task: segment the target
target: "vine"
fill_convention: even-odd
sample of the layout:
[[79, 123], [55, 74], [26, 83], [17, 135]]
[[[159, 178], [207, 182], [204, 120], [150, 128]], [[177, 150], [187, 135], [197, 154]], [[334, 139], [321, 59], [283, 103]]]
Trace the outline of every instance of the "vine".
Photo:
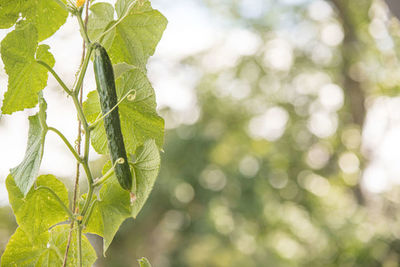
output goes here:
[[[19, 226], [11, 238], [1, 259], [1, 266], [91, 266], [98, 257], [84, 234], [91, 233], [103, 237], [103, 252], [105, 253], [119, 227], [125, 219], [137, 216], [149, 196], [159, 171], [160, 159], [159, 151], [163, 145], [164, 121], [157, 113], [154, 91], [146, 75], [146, 64], [149, 57], [153, 54], [167, 23], [163, 15], [151, 7], [150, 1], [117, 0], [115, 5], [96, 1], [89, 9], [89, 2], [79, 0], [75, 3], [69, 0], [39, 0], [34, 3], [26, 1], [21, 4], [11, 2], [0, 9], [0, 29], [15, 27], [1, 42], [1, 54], [9, 81], [1, 109], [3, 114], [9, 114], [39, 105], [39, 112], [29, 118], [29, 131], [27, 148], [23, 162], [11, 170], [6, 182], [10, 202]], [[54, 69], [55, 59], [49, 51], [50, 47], [42, 42], [57, 32], [69, 14], [76, 18], [83, 41], [83, 59], [74, 84], [70, 89]], [[132, 188], [122, 188], [115, 176], [114, 170], [121, 159], [105, 164], [102, 177], [94, 177], [89, 164], [91, 145], [99, 154], [110, 155], [107, 144], [112, 136], [107, 139], [104, 127], [104, 118], [118, 112], [119, 116], [132, 179]], [[100, 109], [98, 91], [89, 92], [86, 102], [82, 103], [83, 82], [95, 48], [101, 46], [105, 47], [113, 64], [117, 98], [115, 106], [103, 114]], [[52, 75], [61, 88], [72, 101], [77, 113], [79, 128], [78, 139], [75, 148], [60, 130], [48, 125], [46, 119], [47, 105], [42, 90], [47, 86], [48, 72]], [[77, 170], [72, 202], [68, 198], [68, 191], [64, 184], [52, 175], [38, 175], [48, 132], [54, 133], [69, 150], [76, 160]], [[80, 164], [87, 178], [88, 192], [77, 198]], [[144, 257], [138, 261], [141, 266], [151, 266]], [[81, 155], [80, 139], [83, 132], [83, 155]], [[81, 16], [86, 9], [86, 19]]]

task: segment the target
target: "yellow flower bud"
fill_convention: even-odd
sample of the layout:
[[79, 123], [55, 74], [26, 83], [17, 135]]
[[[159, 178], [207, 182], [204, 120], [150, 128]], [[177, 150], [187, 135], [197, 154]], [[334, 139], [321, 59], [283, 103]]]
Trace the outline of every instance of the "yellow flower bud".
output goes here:
[[84, 5], [86, 0], [77, 0], [76, 3], [77, 7], [80, 7]]

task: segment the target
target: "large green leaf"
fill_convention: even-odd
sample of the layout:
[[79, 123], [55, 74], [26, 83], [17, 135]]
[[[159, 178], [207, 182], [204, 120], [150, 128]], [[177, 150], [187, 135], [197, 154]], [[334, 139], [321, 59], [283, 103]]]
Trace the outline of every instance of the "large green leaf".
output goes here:
[[[52, 226], [58, 223], [68, 220], [68, 215], [55, 198], [47, 189], [36, 189], [32, 188], [25, 198], [23, 194], [19, 189], [11, 175], [9, 175], [6, 180], [6, 184], [9, 196], [9, 200], [15, 214], [17, 222], [22, 229], [32, 237], [40, 236], [42, 232], [47, 231]], [[38, 187], [45, 187], [49, 188], [55, 192], [66, 206], [68, 207], [68, 193], [64, 184], [51, 175], [44, 175], [37, 178], [37, 182], [36, 183]]]
[[32, 23], [38, 30], [38, 34], [39, 42], [51, 36], [64, 24], [69, 13], [61, 7], [56, 1], [52, 0], [0, 0], [0, 28], [10, 28], [16, 23], [18, 19], [26, 19], [27, 22]]
[[38, 48], [38, 37], [36, 29], [32, 24], [16, 25], [16, 29], [8, 34], [1, 43], [1, 54], [5, 67], [6, 72], [9, 76], [8, 83], [8, 90], [4, 96], [2, 111], [5, 115], [28, 108], [34, 107], [38, 102], [38, 93], [47, 86], [48, 71], [42, 66], [35, 61], [40, 60], [45, 62], [52, 67], [55, 62], [53, 56], [48, 51], [49, 47], [46, 45], [40, 45]]
[[11, 174], [14, 179], [16, 184], [23, 194], [24, 196], [28, 193], [32, 186], [38, 174], [43, 154], [46, 133], [46, 129], [43, 128], [40, 122], [40, 118], [41, 116], [44, 120], [46, 116], [46, 104], [43, 98], [41, 98], [41, 102], [40, 109], [39, 113], [33, 116], [29, 117], [29, 126], [28, 141], [25, 156], [22, 162], [16, 167], [11, 170]]
[[150, 1], [118, 0], [115, 8], [118, 16], [118, 20], [113, 20], [113, 13], [110, 5], [102, 3], [95, 4], [92, 9], [91, 22], [88, 28], [93, 39], [97, 39], [102, 32], [111, 28], [111, 26], [116, 24], [107, 34], [102, 43], [106, 48], [110, 47], [109, 52], [111, 59], [114, 64], [124, 62], [134, 65], [145, 71], [148, 58], [154, 54], [156, 47], [162, 36], [167, 24], [167, 20], [159, 11], [152, 9]]
[[[164, 120], [156, 114], [156, 105], [154, 91], [144, 72], [137, 68], [131, 67], [130, 69], [125, 68], [126, 71], [116, 80], [116, 88], [119, 99], [133, 90], [131, 93], [136, 95], [133, 101], [124, 100], [119, 106], [119, 111], [121, 123], [121, 127], [127, 152], [134, 155], [138, 146], [142, 146], [147, 139], [155, 139], [158, 146], [161, 147], [164, 139]], [[96, 151], [101, 154], [108, 154], [107, 140], [103, 123], [101, 121], [95, 128], [92, 133], [92, 144]], [[89, 93], [87, 101], [84, 104], [84, 111], [90, 122], [94, 122], [100, 113], [100, 107], [98, 93], [94, 91]]]
[[[152, 189], [157, 176], [160, 165], [160, 158], [157, 146], [153, 140], [147, 140], [143, 146], [138, 149], [137, 158], [132, 171], [133, 176], [135, 177], [136, 201], [131, 203], [130, 193], [122, 189], [114, 175], [106, 181], [100, 191], [98, 201], [95, 205], [93, 212], [85, 231], [99, 235], [104, 238], [104, 254], [107, 249], [123, 221], [127, 218], [131, 216], [135, 218], [143, 206], [149, 195]], [[109, 161], [104, 168], [104, 174], [112, 166]]]
[[[11, 266], [26, 267], [30, 266], [43, 267], [62, 266], [64, 255], [68, 239], [69, 229], [69, 225], [61, 225], [53, 228], [49, 231], [45, 231], [33, 238], [28, 232], [19, 227], [11, 238], [1, 259], [1, 267]], [[96, 253], [85, 236], [82, 236], [82, 266], [92, 266], [96, 259]], [[77, 234], [75, 229], [72, 236], [71, 243], [68, 257], [67, 266], [73, 267], [78, 266], [77, 249]]]
[[116, 4], [116, 10], [119, 18], [122, 18], [130, 5], [134, 2], [134, 5], [127, 16], [120, 22], [116, 28], [116, 35], [110, 51], [111, 58], [114, 64], [124, 62], [137, 66], [144, 69], [150, 56], [154, 54], [156, 47], [162, 36], [167, 24], [166, 18], [158, 11], [152, 9], [149, 1], [118, 0]]

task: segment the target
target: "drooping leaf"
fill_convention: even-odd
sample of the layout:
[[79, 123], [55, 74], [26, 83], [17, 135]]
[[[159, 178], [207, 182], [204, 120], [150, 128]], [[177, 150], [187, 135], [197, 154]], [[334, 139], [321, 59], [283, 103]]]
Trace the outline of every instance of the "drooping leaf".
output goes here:
[[33, 116], [29, 117], [29, 126], [28, 141], [25, 156], [22, 162], [16, 167], [11, 170], [11, 174], [14, 179], [16, 184], [25, 197], [27, 195], [33, 184], [38, 174], [43, 154], [46, 132], [48, 130], [44, 129], [40, 122], [40, 118], [41, 116], [44, 120], [46, 116], [46, 104], [43, 98], [39, 113]]
[[131, 207], [131, 216], [135, 218], [145, 203], [151, 192], [157, 177], [160, 166], [160, 156], [158, 148], [154, 140], [147, 140], [143, 146], [139, 147], [136, 154], [137, 158], [133, 168], [134, 172], [133, 178], [134, 176], [136, 179], [136, 196], [136, 200]]
[[[6, 180], [6, 184], [9, 196], [9, 200], [15, 215], [18, 224], [21, 229], [32, 237], [40, 236], [43, 231], [47, 231], [52, 225], [68, 220], [68, 215], [55, 198], [47, 189], [36, 189], [32, 188], [25, 198], [10, 174]], [[51, 175], [44, 175], [37, 178], [37, 187], [47, 187], [53, 190], [68, 208], [68, 193], [64, 184]]]
[[38, 102], [38, 92], [45, 88], [47, 84], [48, 72], [45, 68], [37, 63], [36, 60], [42, 60], [52, 67], [55, 61], [50, 52], [48, 52], [49, 47], [46, 45], [40, 45], [38, 48], [38, 38], [36, 28], [31, 24], [18, 24], [16, 29], [8, 34], [1, 43], [1, 54], [5, 67], [6, 72], [9, 76], [8, 81], [8, 89], [4, 96], [2, 110], [3, 114], [8, 114], [28, 108], [34, 107]]
[[68, 15], [68, 12], [59, 5], [56, 1], [52, 0], [0, 0], [0, 28], [4, 29], [12, 27], [16, 23], [19, 18], [23, 19], [35, 26], [38, 30], [38, 39], [41, 41], [51, 36], [65, 23]]
[[[133, 217], [135, 218], [143, 206], [151, 191], [157, 176], [160, 164], [160, 159], [157, 145], [155, 144], [154, 140], [147, 140], [143, 146], [138, 149], [137, 160], [132, 171], [135, 176], [136, 197], [136, 201], [131, 204], [130, 195], [128, 191], [122, 189], [114, 175], [106, 181], [100, 191], [98, 200], [92, 214], [85, 231], [96, 234], [104, 238], [104, 253], [106, 252], [120, 226], [126, 218]], [[107, 172], [112, 165], [109, 161], [104, 167], [103, 173]]]
[[[112, 5], [108, 3], [100, 2], [101, 3], [96, 3], [91, 6], [90, 9], [91, 12], [87, 28], [88, 28], [88, 35], [91, 40], [96, 40], [106, 29], [112, 25], [114, 18], [114, 9]], [[111, 45], [115, 36], [115, 31], [116, 30], [112, 31], [103, 38], [102, 45], [108, 49]]]
[[140, 267], [152, 267], [150, 263], [147, 259], [147, 258], [144, 257], [138, 260]]
[[108, 182], [104, 184], [99, 193], [99, 199], [95, 206], [91, 217], [85, 230], [87, 232], [93, 233], [103, 237], [103, 252], [106, 252], [120, 226], [126, 218], [130, 218], [129, 194], [127, 191], [122, 189], [114, 175]]
[[[27, 266], [44, 267], [61, 266], [63, 262], [69, 231], [69, 225], [61, 225], [53, 228], [49, 231], [45, 231], [33, 238], [28, 231], [24, 231], [20, 226], [11, 238], [1, 259], [1, 267], [16, 266]], [[93, 265], [97, 257], [93, 248], [85, 236], [82, 236], [82, 266], [88, 267]], [[77, 234], [75, 229], [72, 236], [67, 266], [72, 267], [78, 266], [77, 251]]]
[[[118, 98], [120, 99], [129, 93], [136, 96], [132, 102], [125, 98], [119, 106], [119, 111], [123, 136], [127, 153], [134, 154], [138, 146], [142, 146], [147, 139], [155, 139], [158, 146], [161, 147], [164, 139], [164, 120], [157, 115], [154, 91], [146, 76], [140, 69], [132, 67], [130, 70], [128, 67], [123, 75], [116, 79], [116, 87]], [[104, 126], [103, 122], [99, 122], [92, 133], [92, 144], [96, 151], [101, 154], [107, 154], [108, 150]], [[89, 93], [88, 98], [84, 105], [85, 114], [90, 122], [94, 122], [100, 113], [99, 97], [97, 91]]]
[[[94, 6], [92, 15], [93, 23], [88, 26], [89, 31], [95, 39], [104, 31], [116, 24], [108, 33], [105, 37], [102, 43], [104, 47], [109, 48], [109, 54], [111, 59], [114, 64], [124, 62], [138, 67], [145, 71], [148, 58], [154, 54], [156, 47], [162, 36], [167, 24], [167, 20], [159, 11], [152, 9], [151, 5], [149, 1], [122, 0], [118, 0], [115, 9], [118, 16], [117, 20], [113, 20], [110, 5], [99, 3]], [[105, 20], [100, 16], [104, 14], [107, 14]], [[103, 22], [94, 24], [101, 21]]]

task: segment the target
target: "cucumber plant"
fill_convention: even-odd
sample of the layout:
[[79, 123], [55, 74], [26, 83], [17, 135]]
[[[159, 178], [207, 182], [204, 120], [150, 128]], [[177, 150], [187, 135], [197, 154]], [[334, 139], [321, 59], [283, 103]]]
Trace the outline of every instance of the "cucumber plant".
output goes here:
[[[0, 0], [0, 29], [12, 29], [1, 42], [0, 52], [8, 78], [8, 85], [1, 107], [1, 114], [6, 115], [29, 108], [37, 108], [38, 112], [29, 118], [29, 130], [27, 147], [24, 159], [19, 165], [11, 169], [6, 181], [9, 198], [18, 226], [1, 258], [1, 266], [92, 266], [97, 256], [85, 234], [90, 233], [103, 237], [103, 253], [105, 254], [122, 222], [128, 218], [137, 216], [149, 196], [159, 171], [160, 161], [159, 152], [163, 144], [164, 132], [164, 120], [157, 114], [154, 91], [147, 77], [146, 65], [149, 57], [153, 54], [167, 24], [166, 18], [158, 11], [153, 9], [149, 0], [116, 0], [114, 5], [96, 0], [44, 0], [28, 1]], [[84, 46], [81, 64], [72, 87], [68, 86], [54, 70], [55, 60], [44, 40], [57, 33], [69, 15], [77, 19]], [[70, 102], [76, 108], [79, 133], [76, 147], [57, 129], [47, 124], [47, 104], [42, 91], [46, 87], [49, 73], [54, 77]], [[38, 176], [46, 138], [49, 133], [57, 135], [75, 157], [77, 164], [77, 173], [72, 195], [60, 180], [52, 174]], [[101, 177], [94, 177], [88, 161], [91, 147], [99, 153], [111, 157], [104, 167]], [[83, 84], [88, 67], [93, 59], [97, 89], [88, 93], [86, 102], [82, 102]], [[79, 165], [83, 169], [87, 182], [87, 192], [79, 196]], [[144, 257], [138, 261], [141, 266], [151, 266]]]

